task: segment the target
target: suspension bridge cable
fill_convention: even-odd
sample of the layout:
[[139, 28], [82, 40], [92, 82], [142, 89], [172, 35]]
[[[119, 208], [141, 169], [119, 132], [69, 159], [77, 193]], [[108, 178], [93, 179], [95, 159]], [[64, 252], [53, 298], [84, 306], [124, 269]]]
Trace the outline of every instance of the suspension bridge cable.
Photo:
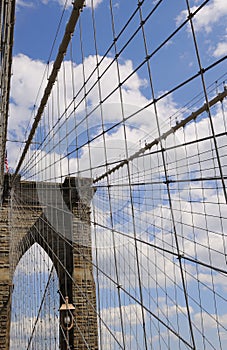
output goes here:
[[[201, 56], [202, 46], [199, 35], [202, 15], [218, 8], [212, 0], [202, 1], [191, 9], [187, 0], [168, 12], [168, 1], [160, 0], [151, 5], [148, 0], [136, 1], [129, 7], [111, 1], [101, 3], [91, 0], [82, 16], [78, 16], [78, 24], [74, 35], [70, 37], [57, 77], [51, 86], [47, 97], [17, 166], [16, 172], [21, 178], [14, 177], [11, 202], [12, 271], [26, 271], [22, 276], [24, 294], [29, 296], [27, 302], [17, 304], [18, 315], [31, 315], [29, 332], [25, 333], [28, 318], [24, 317], [21, 325], [12, 325], [16, 330], [13, 334], [27, 344], [34, 329], [31, 345], [38, 349], [63, 347], [113, 349], [213, 349], [226, 347], [226, 298], [225, 294], [227, 250], [225, 229], [227, 221], [224, 187], [226, 183], [226, 94], [224, 64], [227, 58], [226, 54]], [[65, 328], [58, 311], [60, 303], [66, 303], [67, 294], [76, 312], [69, 312], [74, 324], [71, 333]], [[180, 56], [186, 49], [179, 45], [191, 35], [192, 45], [188, 45], [183, 67]], [[43, 298], [43, 292], [49, 276], [50, 285]], [[49, 338], [48, 331], [52, 319], [54, 328]], [[50, 279], [50, 269], [53, 263], [56, 271]], [[215, 47], [211, 34], [203, 31]], [[166, 26], [159, 24], [165, 13]], [[29, 293], [30, 278], [34, 281], [34, 286]], [[28, 212], [31, 222], [27, 221]]]
[[52, 71], [49, 77], [47, 86], [46, 87], [42, 98], [34, 121], [24, 148], [15, 171], [15, 177], [18, 173], [20, 168], [23, 161], [25, 157], [38, 125], [43, 113], [45, 107], [58, 74], [58, 72], [61, 67], [65, 54], [73, 33], [82, 8], [84, 4], [84, 0], [76, 0], [73, 4], [73, 8], [68, 22], [66, 26], [65, 34], [59, 47], [59, 50], [57, 56], [53, 65]]
[[[148, 56], [145, 58], [144, 62], [141, 63], [140, 66], [136, 67], [134, 71], [129, 75], [128, 75], [126, 79], [121, 82], [121, 86], [122, 85], [133, 75], [146, 63], [150, 60], [150, 58], [164, 46], [165, 46], [167, 42], [171, 39], [171, 37], [176, 35], [177, 31], [184, 27], [187, 23], [188, 23], [189, 19], [188, 17], [177, 29], [177, 30], [172, 33], [170, 37], [165, 40], [161, 45]], [[172, 89], [165, 94], [161, 97], [160, 98], [162, 98], [173, 92], [177, 89], [181, 88], [183, 85], [188, 83], [199, 76], [201, 72], [199, 70], [199, 72], [182, 83]], [[206, 68], [202, 68], [204, 73], [227, 58], [227, 56], [226, 56], [219, 60], [218, 60]], [[194, 11], [192, 15], [194, 16], [202, 10], [203, 8], [210, 0], [206, 0]], [[107, 67], [101, 74], [99, 79], [101, 79], [107, 70], [112, 66], [113, 62], [115, 62], [117, 58], [116, 56]], [[76, 95], [65, 111], [63, 115], [65, 115], [65, 114], [77, 96], [78, 95]], [[90, 92], [94, 87], [97, 83], [96, 81], [87, 92], [88, 95]], [[102, 103], [109, 98], [109, 95], [102, 100]], [[77, 109], [83, 100], [84, 99], [82, 99], [76, 107]], [[115, 92], [118, 87], [117, 88], [112, 90], [111, 95]], [[89, 118], [89, 114], [93, 113], [97, 107], [91, 111], [88, 115]], [[159, 3], [155, 5], [154, 11], [155, 11], [159, 4]], [[78, 92], [78, 94], [83, 90], [83, 86]], [[90, 75], [88, 79], [85, 83], [87, 84], [91, 76]], [[153, 9], [149, 15], [153, 14]], [[101, 64], [102, 59], [98, 64], [99, 67], [100, 62]], [[159, 97], [158, 99], [155, 100], [159, 101]], [[93, 71], [95, 72], [97, 68]], [[141, 23], [141, 27], [142, 29], [142, 25]], [[120, 53], [117, 54], [120, 55]], [[147, 105], [146, 108], [148, 107]]]
[[94, 183], [98, 182], [109, 174], [110, 174], [126, 164], [135, 158], [139, 156], [145, 152], [147, 150], [151, 149], [153, 146], [158, 144], [161, 140], [165, 140], [169, 135], [175, 133], [179, 128], [183, 127], [188, 123], [194, 119], [195, 119], [202, 113], [207, 110], [208, 106], [210, 107], [217, 103], [218, 101], [222, 101], [227, 95], [227, 89], [225, 89], [222, 93], [218, 95], [213, 99], [208, 102], [208, 104], [204, 104], [201, 108], [194, 112], [186, 118], [177, 124], [158, 138], [151, 142], [131, 156], [127, 159], [124, 160], [115, 167], [111, 169], [106, 173], [100, 176], [96, 179], [95, 178]]
[[[135, 113], [131, 114], [127, 117], [126, 116], [125, 121], [129, 121], [130, 119], [134, 117], [141, 112], [142, 112], [155, 103], [165, 98], [173, 92], [177, 90], [183, 86], [185, 84], [198, 77], [200, 73], [199, 72], [187, 80], [183, 83], [175, 87], [171, 90], [165, 93], [160, 96], [155, 100], [144, 106]], [[63, 125], [64, 127], [64, 121], [62, 126], [61, 126], [57, 123], [52, 127], [55, 129], [58, 124], [58, 130], [57, 128], [54, 132], [54, 134], [49, 132], [46, 136], [43, 141], [43, 147], [47, 146], [44, 142], [45, 140], [47, 144], [49, 143], [48, 138], [51, 134], [52, 137], [58, 135], [60, 130]], [[112, 127], [106, 128], [105, 133], [109, 133], [112, 129], [117, 127], [121, 125], [121, 122], [117, 122], [119, 123], [115, 123]], [[77, 124], [77, 128], [83, 123], [86, 118], [94, 112], [98, 107], [96, 106], [92, 111], [88, 113], [87, 117], [86, 117], [79, 122]], [[33, 162], [35, 162], [37, 158], [37, 154], [33, 154], [33, 155], [29, 161], [30, 163], [33, 159]], [[90, 142], [94, 141], [99, 138], [102, 134], [97, 134], [97, 135], [93, 137], [90, 141]], [[76, 148], [78, 151], [84, 147], [88, 143], [86, 142]], [[214, 65], [218, 64], [227, 58], [227, 56], [226, 55], [223, 59], [219, 60], [216, 61]], [[212, 68], [213, 68], [213, 64], [203, 70], [207, 71]], [[32, 166], [28, 163], [23, 170], [23, 172], [25, 172], [27, 167]], [[223, 95], [223, 99], [226, 95], [226, 88], [224, 88]], [[67, 153], [67, 156], [70, 156], [74, 151], [75, 150], [72, 151]], [[73, 132], [73, 131], [74, 130], [70, 131], [68, 136]], [[55, 146], [50, 150], [54, 151]], [[65, 157], [63, 156], [59, 159], [61, 160]], [[61, 118], [65, 115], [63, 114], [62, 113]], [[217, 101], [219, 98], [219, 96], [217, 96]], [[42, 144], [38, 147], [41, 148]], [[203, 106], [202, 108], [201, 106], [201, 112], [202, 110]], [[176, 127], [178, 130], [177, 126], [173, 126]], [[214, 101], [215, 105], [216, 101]], [[209, 102], [212, 103], [212, 101]], [[199, 113], [200, 115], [200, 110]], [[193, 111], [192, 114], [193, 116]]]

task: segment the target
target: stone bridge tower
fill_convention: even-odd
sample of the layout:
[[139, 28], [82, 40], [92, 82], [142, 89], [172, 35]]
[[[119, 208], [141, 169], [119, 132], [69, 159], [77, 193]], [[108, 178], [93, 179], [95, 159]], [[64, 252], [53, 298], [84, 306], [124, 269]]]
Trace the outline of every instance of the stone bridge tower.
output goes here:
[[[68, 336], [71, 349], [80, 350], [89, 348], [98, 349], [98, 335], [96, 311], [96, 290], [93, 276], [91, 242], [90, 215], [90, 202], [94, 191], [91, 186], [91, 178], [66, 178], [63, 184], [20, 181], [19, 177], [15, 178], [11, 189], [12, 176], [6, 173], [5, 178], [4, 198], [0, 218], [0, 349], [9, 350], [11, 302], [13, 274], [20, 259], [24, 254], [34, 243], [38, 243], [47, 253], [52, 260], [58, 275], [60, 299], [59, 306], [64, 302], [64, 298], [68, 295], [69, 301], [75, 306], [74, 319], [74, 326], [69, 332]], [[67, 349], [64, 337], [60, 329], [60, 349]], [[14, 207], [14, 197], [17, 201]]]

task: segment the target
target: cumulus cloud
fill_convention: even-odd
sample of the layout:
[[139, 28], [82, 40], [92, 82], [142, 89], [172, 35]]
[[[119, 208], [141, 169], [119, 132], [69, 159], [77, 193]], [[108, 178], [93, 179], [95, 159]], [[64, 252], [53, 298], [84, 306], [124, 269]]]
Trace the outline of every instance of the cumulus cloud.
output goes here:
[[[123, 326], [125, 331], [124, 335], [124, 339], [126, 348], [130, 348], [139, 340], [135, 336], [137, 327], [142, 325], [143, 320], [142, 315], [141, 307], [137, 304], [130, 304], [126, 305], [122, 305], [121, 308], [117, 307], [113, 307], [103, 308], [100, 313], [103, 322], [101, 325], [101, 331], [102, 337], [100, 340], [103, 346], [107, 348], [113, 348], [115, 341], [113, 338], [112, 333], [118, 341], [122, 345], [123, 341], [121, 329], [121, 324], [120, 320], [122, 315]], [[146, 311], [145, 313], [145, 320], [146, 318]]]
[[[127, 305], [122, 305], [121, 310], [124, 321], [131, 325], [140, 324], [142, 324], [142, 317], [141, 306], [137, 304], [131, 304]], [[119, 307], [109, 307], [111, 308], [106, 308], [101, 310], [102, 320], [106, 323], [111, 327], [117, 326], [119, 327], [120, 326], [119, 322], [120, 316], [120, 311]]]
[[[43, 349], [43, 325], [45, 325], [45, 329], [48, 335], [48, 344], [58, 343], [59, 335], [59, 315], [58, 311], [59, 306], [58, 281], [56, 270], [52, 270], [52, 263], [47, 254], [38, 244], [34, 244], [24, 255], [19, 262], [14, 273], [13, 281], [14, 285], [12, 297], [11, 326], [10, 333], [10, 349], [14, 350], [18, 349], [18, 344], [23, 348], [27, 347], [32, 334], [32, 344]], [[35, 294], [37, 298], [34, 298]]]
[[37, 87], [39, 87], [45, 68], [45, 64], [39, 60], [35, 60], [31, 59], [27, 56], [22, 54], [18, 54], [20, 55], [14, 57], [13, 62], [13, 83], [11, 89], [11, 97], [15, 105], [22, 105], [28, 108], [32, 107], [36, 98], [37, 91]]
[[[35, 346], [38, 350], [50, 344], [57, 347], [59, 346], [59, 339], [58, 341], [59, 333], [59, 320], [58, 315], [47, 314], [43, 317], [39, 318], [37, 323], [36, 316], [31, 317], [24, 315], [20, 315], [22, 316], [20, 320], [16, 319], [16, 318], [11, 321], [10, 344], [10, 350], [17, 350], [20, 343], [20, 347], [25, 349], [29, 343], [33, 328], [35, 325], [33, 336], [31, 342], [31, 347]], [[43, 335], [43, 325], [45, 325], [45, 334], [49, 336], [45, 338]]]
[[[194, 314], [193, 317], [193, 322], [195, 323], [196, 327], [200, 328], [202, 324], [203, 333], [200, 338], [200, 340], [198, 336], [197, 342], [198, 346], [202, 348], [205, 341], [205, 344], [209, 344], [209, 347], [212, 343], [212, 348], [218, 349], [221, 343], [222, 347], [226, 347], [226, 343], [227, 337], [226, 338], [227, 319], [227, 315], [223, 308], [223, 312], [220, 311], [219, 315], [213, 313], [199, 312]], [[219, 335], [216, 339], [217, 330]]]
[[223, 41], [219, 42], [213, 53], [213, 56], [218, 58], [219, 57], [223, 56], [227, 54], [227, 37], [225, 41]]
[[102, 0], [92, 0], [94, 1], [90, 0], [86, 0], [85, 2], [86, 6], [91, 7], [93, 6], [95, 8], [104, 1]]
[[[31, 59], [21, 54], [13, 58], [13, 70], [9, 125], [9, 134], [15, 139], [23, 141], [25, 131], [28, 126], [28, 122], [34, 118], [34, 113], [33, 108], [37, 109], [38, 103], [43, 93], [44, 83], [41, 87], [38, 99], [35, 106], [36, 95], [41, 83], [41, 78], [45, 72], [48, 79], [46, 66], [43, 62]], [[135, 114], [131, 125], [137, 126], [137, 131], [128, 130], [129, 144], [134, 136], [133, 144], [140, 139], [146, 140], [146, 129], [148, 125], [154, 124], [153, 110], [149, 109], [145, 112], [135, 113], [148, 102], [141, 92], [141, 88], [147, 83], [136, 74], [125, 83], [125, 84], [122, 89], [124, 104], [124, 116]], [[78, 103], [77, 114], [77, 120], [84, 118], [85, 112], [85, 104], [78, 102], [82, 99], [83, 91], [78, 94], [73, 104], [71, 102], [73, 98], [71, 83], [72, 63], [69, 61], [64, 62], [65, 76], [61, 71], [53, 90], [53, 95], [56, 102], [51, 112], [53, 125], [59, 116], [64, 112], [65, 108], [69, 105], [68, 114], [72, 113], [74, 105]], [[122, 112], [119, 94], [116, 92], [107, 99], [106, 103], [103, 104], [103, 114], [105, 123], [111, 123], [121, 121], [123, 117]], [[110, 94], [113, 88], [118, 86], [117, 71], [116, 64], [113, 64], [102, 77], [101, 81], [102, 97], [104, 98]], [[97, 83], [97, 75], [95, 72], [89, 80], [87, 84], [87, 89], [93, 87], [88, 95], [87, 102], [91, 109], [99, 104], [99, 89]], [[89, 127], [91, 132], [101, 132], [101, 126], [100, 109], [91, 114], [93, 115], [89, 119]], [[76, 65], [74, 63], [73, 68], [75, 80], [75, 86], [76, 92], [83, 84], [83, 79], [82, 64]], [[132, 62], [128, 60], [119, 65], [120, 69], [121, 79], [123, 79], [131, 73], [133, 69]], [[96, 62], [96, 57], [90, 56], [85, 59], [84, 65], [87, 78], [91, 73]], [[85, 141], [83, 137], [86, 133], [85, 123], [81, 123], [77, 128], [77, 135], [81, 135], [80, 139]], [[100, 74], [105, 71], [111, 62], [111, 58], [105, 58], [100, 65]], [[70, 132], [68, 136], [68, 144], [75, 143], [75, 132]], [[17, 157], [14, 143], [11, 155], [11, 162], [14, 163]], [[59, 134], [52, 132], [52, 143], [59, 143]], [[122, 131], [117, 130], [112, 130], [116, 137], [122, 138]], [[68, 120], [68, 125], [74, 124], [74, 113]], [[61, 152], [65, 150], [65, 143], [61, 147]], [[64, 125], [61, 130], [65, 132]], [[99, 139], [96, 145], [98, 148]], [[101, 56], [97, 58], [101, 61]], [[63, 93], [65, 88], [66, 95]], [[57, 152], [54, 149], [52, 153]], [[49, 72], [51, 68], [50, 63]]]
[[[42, 3], [46, 4], [50, 2], [54, 2], [53, 1], [58, 3], [62, 6], [65, 6], [65, 3], [67, 7], [72, 7], [72, 1], [67, 0], [69, 1], [66, 2], [66, 0], [41, 0], [42, 2]], [[93, 7], [95, 8], [104, 1], [102, 0], [85, 0], [85, 6], [89, 7], [89, 8]]]
[[[46, 5], [51, 2], [55, 2], [55, 3], [60, 5], [61, 6], [66, 6], [66, 8], [72, 8], [72, 1], [68, 0], [37, 0], [39, 1], [43, 4]], [[35, 6], [34, 2], [32, 2], [29, 0], [17, 0], [16, 3], [18, 10], [19, 8], [28, 7], [33, 7]], [[90, 8], [94, 7], [92, 8], [96, 9], [103, 1], [104, 0], [85, 0], [85, 7]]]
[[29, 1], [23, 0], [17, 0], [16, 2], [17, 8], [20, 7], [33, 7], [34, 5], [35, 4]]
[[[203, 7], [203, 9], [199, 11], [193, 19], [194, 24], [197, 31], [201, 31], [204, 30], [208, 33], [211, 32], [211, 31], [216, 24], [220, 24], [220, 21], [224, 19], [227, 15], [227, 11], [226, 2], [225, 0], [214, 0], [210, 2], [210, 3]], [[188, 15], [188, 11], [187, 10], [183, 10], [179, 15], [177, 18], [177, 24], [181, 23], [182, 21], [186, 19]], [[191, 9], [192, 14], [197, 8], [197, 6], [192, 6]]]
[[[206, 328], [213, 329], [211, 328], [216, 329], [217, 325], [217, 318], [216, 314], [209, 314], [203, 313], [203, 323]], [[220, 324], [224, 326], [226, 329], [227, 325], [227, 314], [223, 314], [218, 317]], [[194, 317], [195, 323], [199, 323], [199, 322], [201, 319], [201, 314], [195, 314]]]
[[[47, 124], [51, 130], [43, 149], [38, 149], [33, 145], [28, 156], [28, 176], [34, 180], [59, 180], [70, 174], [80, 174], [94, 177], [108, 170], [110, 166], [131, 155], [142, 146], [158, 137], [158, 133], [153, 108], [147, 108], [139, 113], [150, 101], [141, 91], [148, 83], [136, 73], [122, 86], [123, 109], [119, 98], [117, 67], [115, 63], [106, 71], [112, 62], [112, 58], [98, 56], [100, 81], [100, 91], [97, 83], [97, 72], [93, 74], [86, 85], [87, 91], [91, 89], [87, 97], [87, 105], [80, 103], [85, 91], [80, 92], [72, 104], [73, 95], [71, 83], [71, 74], [73, 69], [76, 92], [83, 86], [83, 67], [87, 79], [96, 65], [96, 57], [90, 56], [84, 59], [84, 66], [67, 61], [63, 62], [65, 75], [61, 71], [53, 91], [53, 99], [47, 107], [46, 115], [37, 134], [37, 141], [45, 136]], [[119, 283], [132, 294], [138, 298], [138, 263], [140, 268], [142, 288], [145, 296], [145, 302], [150, 299], [153, 290], [165, 290], [170, 306], [163, 306], [161, 310], [164, 319], [177, 313], [186, 314], [185, 305], [173, 306], [171, 302], [171, 289], [177, 289], [182, 299], [179, 260], [148, 245], [149, 243], [176, 253], [176, 246], [167, 195], [164, 170], [160, 153], [136, 161], [130, 169], [132, 180], [157, 183], [146, 188], [141, 186], [139, 191], [129, 191], [126, 168], [111, 177], [111, 185], [124, 184], [124, 191], [110, 188], [112, 209], [110, 206], [108, 194], [103, 189], [98, 189], [92, 202], [93, 216], [96, 226], [100, 225], [96, 232], [97, 263], [101, 271], [115, 279], [117, 269]], [[217, 194], [214, 188], [208, 186], [202, 191], [201, 184], [195, 185], [184, 184], [181, 188], [171, 187], [172, 204], [180, 250], [191, 257], [197, 257], [205, 263], [213, 262], [215, 266], [223, 266], [224, 256], [223, 240], [218, 237], [223, 233], [217, 211], [221, 209], [223, 217], [227, 215], [223, 205], [217, 203], [217, 195], [220, 202], [224, 202], [223, 196]], [[14, 58], [12, 93], [10, 108], [9, 133], [12, 137], [21, 139], [28, 124], [36, 95], [45, 66], [43, 62], [33, 60], [23, 54]], [[213, 160], [205, 155], [214, 153], [209, 141], [199, 144], [199, 150], [193, 145], [187, 149], [187, 153], [181, 149], [167, 151], [168, 176], [183, 180], [194, 174], [210, 174], [214, 167]], [[208, 118], [204, 117], [198, 121], [190, 124], [165, 141], [168, 147], [211, 135]], [[164, 121], [179, 110], [172, 96], [158, 102], [157, 106], [161, 124], [161, 132], [168, 130], [171, 126]], [[220, 15], [215, 12], [213, 19], [209, 21], [211, 6], [221, 9], [222, 1], [213, 1], [207, 8], [203, 18], [199, 15], [195, 19], [196, 29], [209, 31], [225, 12]], [[120, 309], [112, 307], [102, 309], [103, 316], [114, 329], [115, 336], [120, 339], [122, 333], [117, 329]], [[133, 326], [141, 322], [141, 314], [137, 306], [131, 304], [121, 307], [125, 319], [130, 319]], [[133, 64], [131, 60], [120, 60], [119, 67], [121, 81], [133, 72]], [[125, 124], [114, 128], [103, 137], [101, 125], [101, 111], [105, 125], [111, 126], [134, 114]], [[220, 109], [212, 115], [215, 131], [223, 132], [223, 118]], [[193, 286], [195, 269], [189, 264], [185, 263], [184, 268], [188, 286]], [[18, 157], [16, 147], [9, 144], [10, 162], [15, 163]], [[106, 291], [111, 289], [108, 279], [100, 278], [98, 286]], [[203, 271], [201, 278], [209, 287], [210, 281], [209, 276]], [[81, 150], [67, 157], [67, 152], [75, 148], [75, 144]], [[91, 110], [99, 105], [100, 99], [108, 99], [102, 105], [102, 109]], [[150, 301], [148, 305], [158, 312], [156, 301]], [[59, 121], [68, 105], [67, 124], [64, 118]], [[76, 128], [73, 110], [78, 103]], [[117, 241], [114, 257], [113, 230]], [[200, 162], [195, 161], [188, 164], [193, 157], [197, 158], [199, 152]], [[135, 245], [135, 240], [131, 237], [145, 240]], [[132, 216], [131, 195], [135, 205]], [[89, 118], [84, 119], [87, 111], [92, 113]], [[205, 220], [209, 221], [209, 230], [206, 230]], [[196, 226], [196, 232], [193, 238], [192, 230]], [[112, 210], [112, 224], [110, 220], [110, 209]], [[227, 154], [223, 145], [222, 155]], [[219, 285], [223, 286], [225, 282], [219, 281]], [[53, 127], [58, 120], [58, 128]], [[116, 93], [110, 94], [116, 87]], [[128, 141], [123, 141], [126, 134]], [[89, 138], [95, 137], [91, 143]], [[194, 199], [193, 210], [191, 203]]]

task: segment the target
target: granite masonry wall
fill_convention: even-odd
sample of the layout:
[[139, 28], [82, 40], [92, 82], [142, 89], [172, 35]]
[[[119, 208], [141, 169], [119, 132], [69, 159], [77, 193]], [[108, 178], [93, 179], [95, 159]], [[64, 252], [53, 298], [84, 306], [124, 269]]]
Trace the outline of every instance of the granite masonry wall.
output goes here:
[[[9, 350], [11, 301], [13, 273], [21, 257], [34, 243], [38, 243], [45, 250], [52, 260], [58, 275], [60, 296], [69, 296], [69, 302], [74, 304], [75, 308], [74, 316], [75, 320], [74, 327], [69, 332], [70, 349], [81, 350], [89, 348], [98, 350], [98, 334], [96, 310], [96, 289], [93, 275], [91, 241], [90, 216], [90, 201], [94, 193], [91, 187], [91, 179], [66, 178], [63, 185], [51, 183], [30, 182], [22, 181], [18, 177], [14, 182], [13, 188], [11, 188], [11, 178], [8, 174], [5, 180], [4, 200], [1, 208], [0, 223], [0, 350]], [[65, 340], [60, 330], [60, 349], [67, 349]], [[64, 298], [60, 297], [59, 308]]]

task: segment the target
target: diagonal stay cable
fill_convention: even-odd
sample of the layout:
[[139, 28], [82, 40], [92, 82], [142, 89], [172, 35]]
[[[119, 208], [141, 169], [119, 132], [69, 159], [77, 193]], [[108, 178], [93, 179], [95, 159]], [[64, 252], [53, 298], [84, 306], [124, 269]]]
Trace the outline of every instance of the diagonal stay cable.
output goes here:
[[[192, 346], [183, 338], [176, 333], [174, 329], [173, 329], [162, 320], [150, 310], [145, 306], [143, 306], [146, 311], [154, 317], [165, 326], [169, 330], [183, 342], [185, 343], [185, 345], [192, 349]], [[116, 284], [116, 281], [115, 281], [103, 271], [100, 267], [89, 260], [93, 266], [113, 283]], [[78, 285], [77, 285], [72, 277], [62, 264], [61, 265], [62, 267], [68, 276], [72, 281], [72, 282], [80, 291], [84, 296], [84, 294], [82, 290], [80, 290], [80, 289]], [[132, 298], [135, 302], [140, 303], [140, 301], [136, 298], [131, 295], [126, 289], [121, 286], [122, 291]], [[74, 249], [80, 253], [83, 257], [83, 258], [87, 260], [87, 259], [80, 251], [80, 250], [74, 247]], [[48, 244], [45, 240], [45, 238], [43, 237], [41, 237], [44, 242]], [[185, 257], [182, 256], [183, 260]], [[190, 259], [185, 258], [188, 260]], [[103, 322], [102, 318], [101, 321]], [[51, 249], [51, 247], [48, 248]], [[173, 254], [173, 252], [170, 253]], [[141, 304], [140, 304], [141, 306], [143, 305]]]
[[[184, 343], [188, 348], [193, 349], [193, 347], [181, 336], [172, 328], [155, 314], [155, 313], [150, 310], [145, 306], [135, 297], [122, 286], [121, 285], [121, 290], [130, 297], [137, 303], [146, 311], [151, 315], [165, 327], [174, 335]], [[86, 296], [83, 291], [73, 278], [69, 272], [63, 264], [59, 259], [48, 243], [43, 235], [42, 234], [38, 237], [46, 244], [48, 248], [52, 253], [55, 258], [58, 259], [59, 264], [63, 270], [72, 282], [73, 284], [81, 294], [85, 297], [87, 301], [94, 310], [94, 306], [91, 303], [86, 297]], [[86, 256], [81, 252], [79, 248], [73, 247], [75, 251], [79, 253], [83, 258], [87, 260], [104, 276], [115, 285], [119, 287], [114, 279], [110, 276], [97, 265], [92, 261], [88, 260]], [[36, 225], [34, 227], [35, 231], [39, 234], [40, 233]], [[117, 341], [119, 346], [120, 344], [116, 338], [115, 337], [115, 341]], [[45, 222], [45, 219], [44, 219], [40, 217], [41, 220]], [[101, 318], [101, 322], [104, 323], [104, 322]], [[70, 241], [66, 243], [70, 244]], [[95, 310], [96, 314], [98, 312]]]
[[96, 178], [93, 182], [96, 183], [109, 175], [113, 173], [120, 168], [127, 164], [131, 161], [138, 157], [142, 154], [149, 150], [154, 146], [160, 143], [160, 141], [165, 140], [169, 135], [173, 134], [179, 129], [183, 127], [193, 120], [194, 120], [201, 114], [206, 111], [207, 111], [208, 107], [212, 107], [214, 105], [218, 102], [223, 100], [227, 95], [227, 88], [225, 88], [223, 92], [218, 94], [218, 95], [211, 100], [210, 100], [208, 104], [206, 103], [196, 111], [191, 113], [191, 114], [173, 127], [172, 127], [167, 131], [154, 140], [138, 150], [138, 151], [133, 154], [127, 159], [122, 160], [121, 162], [101, 175]]
[[73, 8], [68, 22], [66, 26], [65, 32], [61, 43], [59, 47], [58, 53], [56, 58], [46, 87], [42, 98], [30, 132], [21, 156], [14, 174], [14, 178], [18, 173], [28, 150], [34, 135], [42, 116], [43, 112], [48, 100], [55, 82], [62, 63], [70, 41], [73, 33], [74, 33], [75, 27], [81, 11], [84, 5], [84, 0], [76, 0], [73, 4]]
[[[122, 85], [135, 73], [154, 55], [173, 37], [176, 33], [188, 23], [189, 19], [187, 18], [182, 24], [151, 53], [144, 59], [142, 63], [125, 78], [121, 83]], [[110, 47], [97, 65], [97, 66], [89, 76], [85, 82], [78, 91], [74, 97], [56, 123], [53, 128], [55, 129], [56, 126], [69, 109], [70, 105], [71, 107], [75, 101], [76, 97], [83, 91], [84, 87], [88, 82], [96, 71], [103, 60], [109, 52], [110, 48], [114, 45], [112, 43]], [[156, 102], [160, 99], [166, 96], [172, 92], [179, 88], [183, 85], [189, 82], [200, 75], [201, 73], [200, 71], [179, 85], [178, 85], [158, 98]], [[115, 57], [102, 73], [99, 78], [100, 80], [112, 65], [118, 59]], [[227, 58], [226, 56], [225, 56], [208, 67], [204, 69], [204, 73], [205, 72], [216, 65], [220, 63]], [[195, 12], [193, 12], [193, 16], [194, 16], [211, 0], [206, 0], [197, 8]], [[106, 101], [119, 87], [117, 86], [112, 92], [103, 99], [102, 103]], [[74, 112], [84, 100], [84, 96], [77, 104], [73, 109], [73, 110], [70, 114]], [[91, 109], [91, 111], [86, 115], [85, 119], [89, 117], [99, 106], [99, 105]], [[157, 7], [160, 4], [158, 3], [143, 22], [144, 24]], [[98, 81], [97, 79], [96, 81], [87, 91], [87, 96], [91, 91], [96, 85]], [[121, 33], [121, 31], [115, 39], [118, 40]], [[77, 127], [85, 120], [84, 119], [78, 123]], [[143, 1], [138, 4], [138, 10], [141, 5]], [[47, 135], [43, 140], [43, 142], [50, 133], [50, 130]], [[137, 33], [137, 29], [136, 31], [132, 37]], [[141, 28], [142, 24], [140, 24], [139, 29]], [[121, 50], [118, 55], [123, 51]], [[132, 20], [130, 18], [129, 22]], [[133, 19], [134, 13], [132, 17]], [[147, 107], [151, 104], [148, 105]]]
[[49, 277], [46, 284], [42, 299], [40, 305], [37, 315], [32, 331], [31, 335], [28, 342], [27, 349], [28, 350], [30, 347], [33, 337], [33, 336], [35, 332], [36, 326], [38, 322], [40, 315], [44, 302], [46, 295], [52, 276], [54, 270], [54, 266], [53, 264], [50, 272]]

